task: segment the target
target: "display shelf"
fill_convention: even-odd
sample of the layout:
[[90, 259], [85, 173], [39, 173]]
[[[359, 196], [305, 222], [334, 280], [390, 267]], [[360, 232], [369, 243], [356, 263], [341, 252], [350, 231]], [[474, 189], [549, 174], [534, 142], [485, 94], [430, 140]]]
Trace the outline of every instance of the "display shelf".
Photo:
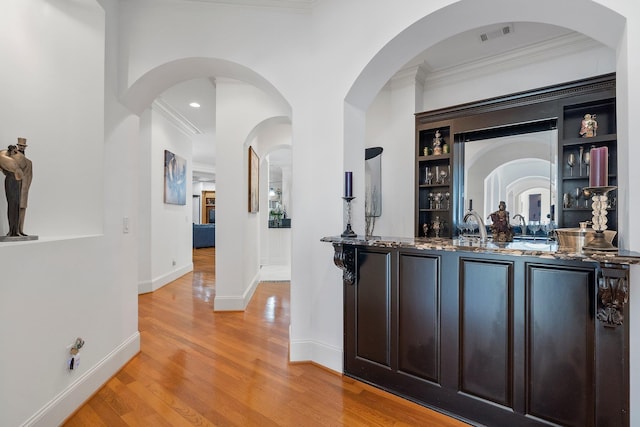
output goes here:
[[[610, 89], [602, 92], [595, 92], [581, 97], [579, 102], [564, 105], [561, 118], [558, 149], [558, 174], [559, 180], [558, 184], [559, 192], [558, 227], [577, 227], [581, 221], [591, 221], [591, 209], [588, 205], [588, 200], [583, 193], [576, 196], [577, 189], [588, 187], [591, 166], [588, 154], [592, 148], [607, 147], [608, 153], [608, 185], [615, 185], [617, 181], [617, 137], [616, 114], [616, 98]], [[588, 113], [596, 121], [597, 127], [592, 134], [585, 133], [582, 124]], [[608, 219], [610, 228], [617, 229], [617, 212], [614, 206], [609, 212]], [[618, 196], [614, 193], [610, 196], [614, 198]]]
[[[446, 125], [440, 126], [424, 126], [416, 122], [416, 150], [415, 154], [416, 180], [415, 184], [416, 192], [415, 237], [425, 237], [425, 223], [427, 231], [426, 237], [451, 237], [452, 227], [451, 203], [453, 203], [452, 186], [452, 162], [450, 126]], [[439, 204], [444, 207], [432, 207]]]

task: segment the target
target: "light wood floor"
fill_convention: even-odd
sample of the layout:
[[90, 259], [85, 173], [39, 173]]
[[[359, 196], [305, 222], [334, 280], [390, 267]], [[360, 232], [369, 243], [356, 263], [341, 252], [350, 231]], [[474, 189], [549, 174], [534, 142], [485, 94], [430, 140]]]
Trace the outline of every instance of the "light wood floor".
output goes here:
[[335, 426], [460, 426], [464, 424], [392, 395], [309, 363], [295, 364], [288, 363], [289, 283], [261, 283], [246, 311], [214, 313], [211, 308], [215, 281], [214, 261], [215, 249], [194, 249], [194, 271], [153, 293], [139, 296], [139, 328], [141, 335], [141, 352], [135, 357], [66, 422], [65, 426], [146, 426]]

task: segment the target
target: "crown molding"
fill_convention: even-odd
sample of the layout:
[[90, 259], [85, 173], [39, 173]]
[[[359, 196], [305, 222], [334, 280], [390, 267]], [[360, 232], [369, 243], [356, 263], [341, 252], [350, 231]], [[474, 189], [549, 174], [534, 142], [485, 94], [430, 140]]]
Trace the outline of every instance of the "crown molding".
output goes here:
[[196, 162], [194, 161], [192, 164], [192, 170], [195, 172], [210, 174], [211, 174], [215, 175], [216, 171], [215, 165], [207, 164]]
[[318, 2], [318, 0], [179, 0], [184, 2], [218, 4], [216, 5], [238, 6], [263, 7], [270, 8], [281, 8], [297, 10], [311, 10]]
[[160, 96], [154, 100], [152, 104], [152, 109], [160, 114], [171, 123], [188, 136], [203, 134], [203, 131], [176, 110]]
[[571, 33], [565, 35], [497, 55], [441, 69], [428, 70], [425, 80], [425, 86], [430, 88], [446, 86], [470, 79], [482, 75], [487, 75], [506, 70], [537, 63], [541, 61], [564, 56], [578, 52], [603, 47], [601, 43], [579, 33]]

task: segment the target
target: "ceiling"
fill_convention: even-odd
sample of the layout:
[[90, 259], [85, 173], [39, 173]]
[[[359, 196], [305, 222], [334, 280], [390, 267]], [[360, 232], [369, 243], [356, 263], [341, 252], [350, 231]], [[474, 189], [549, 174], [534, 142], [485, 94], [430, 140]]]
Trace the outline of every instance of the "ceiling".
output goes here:
[[[540, 46], [553, 41], [560, 44], [565, 39], [569, 42], [574, 42], [577, 34], [565, 28], [536, 23], [518, 22], [492, 25], [461, 33], [443, 41], [427, 49], [413, 59], [403, 69], [420, 65], [428, 73], [446, 73], [460, 67], [480, 61], [499, 61], [501, 56], [506, 56]], [[215, 93], [215, 75], [208, 78], [185, 81], [170, 88], [159, 96], [153, 104], [171, 115], [191, 137], [193, 141], [193, 149], [194, 181], [215, 181], [216, 152], [215, 147], [215, 118], [216, 114]], [[263, 5], [277, 7], [290, 7], [295, 4], [309, 8], [316, 0], [244, 0], [240, 1], [202, 0], [173, 0], [187, 2], [206, 2]], [[188, 105], [194, 101], [200, 103], [200, 108], [193, 108]], [[482, 41], [482, 34], [487, 41]]]

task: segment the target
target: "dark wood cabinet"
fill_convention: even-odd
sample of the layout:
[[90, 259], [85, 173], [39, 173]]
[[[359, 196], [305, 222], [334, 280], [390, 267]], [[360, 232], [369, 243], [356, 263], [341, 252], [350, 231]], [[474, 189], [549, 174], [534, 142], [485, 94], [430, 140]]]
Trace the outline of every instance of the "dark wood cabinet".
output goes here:
[[615, 327], [598, 320], [598, 280], [602, 280], [598, 264], [495, 254], [367, 247], [354, 246], [355, 282], [344, 286], [345, 308], [345, 374], [369, 383], [475, 424], [520, 426], [541, 425], [583, 426], [628, 425], [628, 399], [627, 366], [628, 331], [624, 323]]
[[[584, 96], [572, 103], [563, 105], [562, 118], [559, 122], [558, 156], [559, 160], [558, 171], [560, 197], [558, 223], [560, 227], [577, 227], [580, 221], [591, 221], [592, 217], [591, 200], [590, 195], [585, 193], [582, 189], [589, 186], [590, 165], [586, 164], [587, 156], [591, 148], [607, 147], [609, 156], [608, 163], [608, 185], [617, 186], [617, 149], [615, 85], [612, 83], [601, 91]], [[581, 123], [586, 113], [596, 118], [598, 126], [596, 135], [592, 137], [580, 137]], [[615, 190], [608, 194], [610, 201], [608, 212], [609, 228], [617, 230], [617, 193]], [[572, 162], [568, 161], [572, 155]]]
[[[427, 237], [435, 237], [431, 226], [437, 217], [445, 221], [441, 236], [448, 237], [455, 235], [458, 223], [462, 220], [471, 200], [465, 200], [464, 171], [465, 143], [469, 142], [557, 129], [557, 151], [553, 149], [549, 160], [554, 170], [548, 175], [551, 198], [549, 212], [558, 227], [577, 227], [579, 222], [592, 220], [590, 200], [582, 190], [590, 184], [584, 155], [593, 147], [607, 147], [609, 156], [608, 171], [609, 186], [617, 186], [616, 80], [614, 73], [591, 78], [420, 113], [415, 114], [416, 145], [415, 154], [415, 236], [424, 237], [424, 223], [429, 227]], [[594, 115], [598, 124], [597, 134], [592, 137], [580, 137], [581, 122], [585, 114]], [[449, 154], [435, 155], [425, 149], [430, 149], [437, 130], [441, 132], [450, 149]], [[608, 225], [610, 229], [617, 229], [617, 195], [615, 190], [609, 193]], [[444, 184], [428, 181], [426, 175], [427, 167], [431, 170], [446, 168], [447, 180]], [[450, 193], [450, 197], [437, 209], [432, 202], [434, 195]], [[570, 167], [568, 161], [571, 154], [575, 157], [574, 166]]]
[[[452, 144], [449, 126], [444, 123], [438, 127], [433, 127], [433, 123], [427, 127], [417, 123], [416, 130], [416, 208], [416, 236], [429, 237], [451, 237], [453, 220], [451, 207], [453, 202], [452, 191]], [[437, 139], [437, 148], [434, 146]]]

